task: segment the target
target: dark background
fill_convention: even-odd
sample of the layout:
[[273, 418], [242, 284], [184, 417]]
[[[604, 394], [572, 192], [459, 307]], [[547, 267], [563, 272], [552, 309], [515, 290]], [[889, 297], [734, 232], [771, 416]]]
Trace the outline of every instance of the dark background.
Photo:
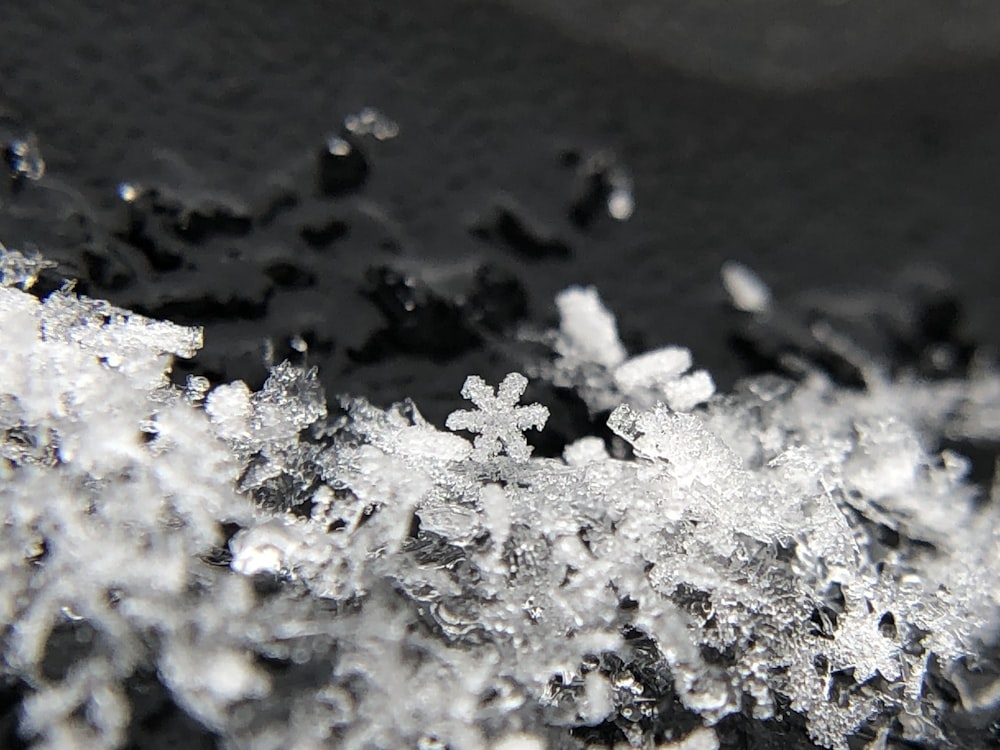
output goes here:
[[[718, 278], [719, 265], [730, 257], [750, 263], [785, 299], [807, 289], [864, 288], [890, 293], [904, 273], [929, 264], [947, 273], [968, 312], [968, 331], [976, 339], [996, 343], [1000, 165], [1000, 16], [991, 2], [690, 2], [383, 0], [372, 2], [57, 2], [5, 5], [0, 50], [0, 136], [35, 132], [48, 169], [44, 179], [3, 196], [0, 237], [9, 247], [38, 246], [87, 292], [148, 313], [207, 326], [207, 344], [196, 371], [260, 383], [263, 338], [284, 357], [290, 335], [303, 334], [329, 388], [389, 401], [409, 395], [436, 421], [455, 406], [462, 379], [471, 371], [494, 377], [519, 366], [517, 358], [488, 341], [518, 323], [551, 321], [553, 294], [571, 283], [597, 284], [632, 347], [682, 343], [725, 385], [744, 370], [726, 343], [730, 324]], [[398, 139], [360, 143], [371, 168], [364, 183], [331, 197], [317, 190], [317, 156], [348, 113], [376, 106], [401, 125]], [[586, 184], [574, 161], [608, 153], [634, 180], [636, 214], [622, 223], [598, 211], [584, 227], [570, 213]], [[142, 230], [129, 233], [130, 219], [116, 188], [125, 180], [171, 192], [174, 205], [135, 208]], [[417, 283], [417, 322], [408, 316], [392, 278], [434, 275], [431, 292]], [[201, 236], [176, 231], [176, 212], [208, 214]], [[507, 207], [507, 225], [496, 221], [497, 206]]]

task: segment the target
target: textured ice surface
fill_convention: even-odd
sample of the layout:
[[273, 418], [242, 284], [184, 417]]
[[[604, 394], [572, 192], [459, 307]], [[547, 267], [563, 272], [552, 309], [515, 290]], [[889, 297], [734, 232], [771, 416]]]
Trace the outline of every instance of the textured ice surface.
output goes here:
[[[124, 744], [131, 710], [128, 685], [137, 673], [155, 673], [175, 703], [234, 748], [581, 748], [597, 736], [606, 745], [703, 750], [726, 746], [721, 728], [734, 716], [802, 720], [816, 743], [844, 748], [850, 736], [947, 743], [939, 728], [947, 707], [933, 681], [951, 680], [965, 708], [990, 709], [997, 691], [968, 677], [966, 668], [997, 635], [1000, 564], [996, 500], [969, 481], [970, 462], [940, 440], [1000, 438], [997, 374], [983, 366], [964, 379], [882, 381], [854, 390], [839, 387], [816, 369], [797, 382], [763, 375], [722, 396], [679, 346], [629, 357], [596, 290], [573, 288], [559, 296], [560, 328], [550, 336], [553, 360], [539, 371], [561, 387], [574, 388], [630, 450], [610, 450], [598, 436], [581, 436], [558, 458], [532, 458], [523, 432], [542, 428], [549, 411], [539, 404], [519, 405], [528, 379], [513, 372], [496, 389], [472, 376], [461, 392], [476, 408], [453, 412], [447, 427], [476, 434], [474, 442], [428, 423], [407, 400], [383, 410], [357, 398], [328, 405], [314, 371], [280, 363], [258, 393], [241, 383], [169, 385], [171, 358], [192, 356], [202, 341], [199, 330], [148, 319], [62, 289], [40, 300], [16, 288], [15, 273], [0, 288], [0, 615], [3, 676], [27, 685], [19, 732], [36, 748], [118, 748]], [[53, 670], [49, 654], [84, 625], [87, 632]], [[765, 316], [769, 308], [730, 288], [740, 308]]]

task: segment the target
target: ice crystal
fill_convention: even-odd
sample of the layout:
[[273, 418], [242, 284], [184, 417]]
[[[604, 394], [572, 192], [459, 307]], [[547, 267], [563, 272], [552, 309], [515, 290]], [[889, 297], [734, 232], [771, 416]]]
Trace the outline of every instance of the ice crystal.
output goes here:
[[458, 410], [448, 416], [446, 426], [453, 431], [462, 430], [475, 432], [473, 458], [486, 463], [503, 452], [517, 463], [529, 460], [531, 450], [523, 434], [526, 429], [542, 429], [549, 416], [548, 409], [540, 404], [521, 406], [517, 405], [527, 386], [528, 380], [519, 373], [508, 373], [495, 391], [479, 376], [470, 376], [463, 385], [462, 396], [477, 406], [476, 410]]
[[23, 253], [19, 251], [7, 248], [0, 242], [0, 286], [18, 286], [22, 289], [28, 290], [37, 282], [40, 272], [47, 268], [53, 268], [57, 264], [45, 260], [36, 252]]
[[44, 177], [46, 165], [41, 153], [36, 135], [31, 133], [23, 137], [15, 139], [7, 145], [5, 156], [11, 176], [15, 179], [25, 179], [37, 181]]

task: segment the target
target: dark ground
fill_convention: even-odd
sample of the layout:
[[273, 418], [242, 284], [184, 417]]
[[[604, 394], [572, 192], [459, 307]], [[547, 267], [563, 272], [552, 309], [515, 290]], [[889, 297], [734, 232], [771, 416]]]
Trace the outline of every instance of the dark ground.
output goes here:
[[[724, 386], [746, 370], [726, 342], [731, 323], [717, 275], [722, 262], [733, 257], [751, 265], [785, 298], [807, 289], [865, 287], [889, 295], [914, 268], [931, 265], [948, 273], [965, 307], [970, 338], [997, 345], [1000, 168], [1000, 48], [980, 39], [970, 54], [910, 51], [890, 64], [858, 54], [835, 76], [817, 76], [820, 86], [794, 75], [795, 92], [713, 74], [713, 66], [679, 65], [676, 54], [657, 54], [648, 37], [633, 45], [620, 32], [579, 37], [579, 27], [494, 4], [443, 0], [387, 0], [376, 2], [57, 2], [14, 3], [0, 11], [0, 136], [11, 138], [33, 130], [48, 166], [45, 179], [1, 192], [0, 239], [9, 247], [37, 246], [87, 293], [178, 322], [205, 324], [207, 346], [196, 367], [216, 379], [263, 380], [263, 339], [271, 337], [278, 358], [289, 354], [288, 338], [302, 333], [329, 389], [389, 402], [410, 395], [435, 422], [459, 405], [458, 390], [470, 371], [494, 378], [521, 363], [493, 339], [518, 322], [551, 322], [554, 293], [572, 283], [597, 284], [633, 350], [671, 343], [687, 345]], [[346, 115], [368, 105], [380, 108], [402, 127], [394, 141], [359, 141], [370, 171], [353, 162], [331, 168], [325, 194], [320, 188], [319, 155]], [[637, 212], [625, 223], [588, 210], [582, 167], [602, 153], [632, 176]], [[124, 180], [150, 188], [129, 209], [117, 194]], [[734, 47], [723, 68], [739, 72], [742, 47]]]
[[[838, 87], [782, 95], [683, 74], [618, 43], [579, 42], [549, 23], [497, 5], [400, 0], [369, 3], [153, 3], [17, 3], [5, 9], [0, 71], [6, 132], [35, 131], [48, 166], [46, 180], [28, 185], [0, 217], [3, 242], [12, 247], [33, 243], [62, 262], [62, 272], [94, 281], [83, 288], [124, 305], [208, 327], [203, 364], [214, 376], [261, 378], [260, 343], [269, 334], [281, 356], [289, 336], [303, 332], [328, 386], [387, 402], [409, 394], [438, 421], [454, 406], [463, 377], [472, 370], [494, 375], [518, 365], [476, 347], [485, 329], [467, 309], [438, 313], [460, 319], [465, 344], [407, 343], [405, 313], [396, 317], [396, 334], [369, 341], [396, 302], [373, 303], [365, 277], [371, 266], [465, 262], [492, 265], [495, 279], [512, 273], [527, 292], [526, 319], [540, 321], [553, 314], [553, 293], [571, 283], [596, 284], [629, 338], [646, 346], [682, 343], [725, 384], [741, 371], [726, 343], [728, 326], [717, 269], [729, 257], [750, 263], [784, 296], [814, 287], [890, 287], [905, 268], [930, 263], [952, 276], [976, 339], [1000, 343], [996, 330], [1000, 176], [1000, 58], [957, 58], [839, 83]], [[153, 216], [142, 235], [122, 239], [127, 222], [116, 188], [124, 180], [156, 182], [196, 209], [204, 191], [229, 192], [231, 211], [254, 219], [191, 242]], [[346, 116], [366, 105], [379, 107], [402, 126], [395, 141], [364, 143], [372, 169], [364, 185], [334, 197], [317, 197], [316, 155]], [[580, 181], [565, 154], [611, 151], [634, 178], [637, 213], [624, 224], [599, 215], [584, 229], [568, 218]], [[476, 237], [469, 226], [489, 220], [498, 202], [510, 204], [549, 245]], [[299, 205], [264, 214], [282, 183]], [[505, 287], [495, 329], [519, 316]], [[413, 347], [448, 357], [386, 357]], [[331, 231], [311, 246], [300, 235], [307, 228]], [[39, 189], [48, 183], [77, 196]]]

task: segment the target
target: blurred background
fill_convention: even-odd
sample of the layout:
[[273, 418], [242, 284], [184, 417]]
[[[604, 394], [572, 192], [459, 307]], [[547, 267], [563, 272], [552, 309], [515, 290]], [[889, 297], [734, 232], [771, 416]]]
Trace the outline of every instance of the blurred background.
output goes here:
[[989, 0], [614, 0], [424, 0], [120, 3], [49, 1], [5, 6], [0, 47], [0, 129], [11, 179], [0, 194], [0, 241], [13, 248], [37, 247], [85, 292], [158, 317], [206, 325], [206, 349], [178, 372], [261, 383], [267, 361], [292, 356], [318, 365], [329, 390], [368, 396], [383, 404], [410, 395], [435, 422], [456, 407], [464, 375], [475, 371], [494, 379], [520, 365], [508, 342], [511, 329], [554, 322], [553, 295], [570, 284], [596, 284], [633, 351], [671, 343], [688, 346], [724, 387], [749, 368], [729, 344], [732, 323], [718, 275], [723, 261], [737, 259], [755, 269], [782, 300], [810, 290], [848, 291], [847, 313], [858, 318], [881, 314], [912, 287], [951, 288], [964, 311], [963, 336], [996, 345], [1000, 257], [1000, 6]]

